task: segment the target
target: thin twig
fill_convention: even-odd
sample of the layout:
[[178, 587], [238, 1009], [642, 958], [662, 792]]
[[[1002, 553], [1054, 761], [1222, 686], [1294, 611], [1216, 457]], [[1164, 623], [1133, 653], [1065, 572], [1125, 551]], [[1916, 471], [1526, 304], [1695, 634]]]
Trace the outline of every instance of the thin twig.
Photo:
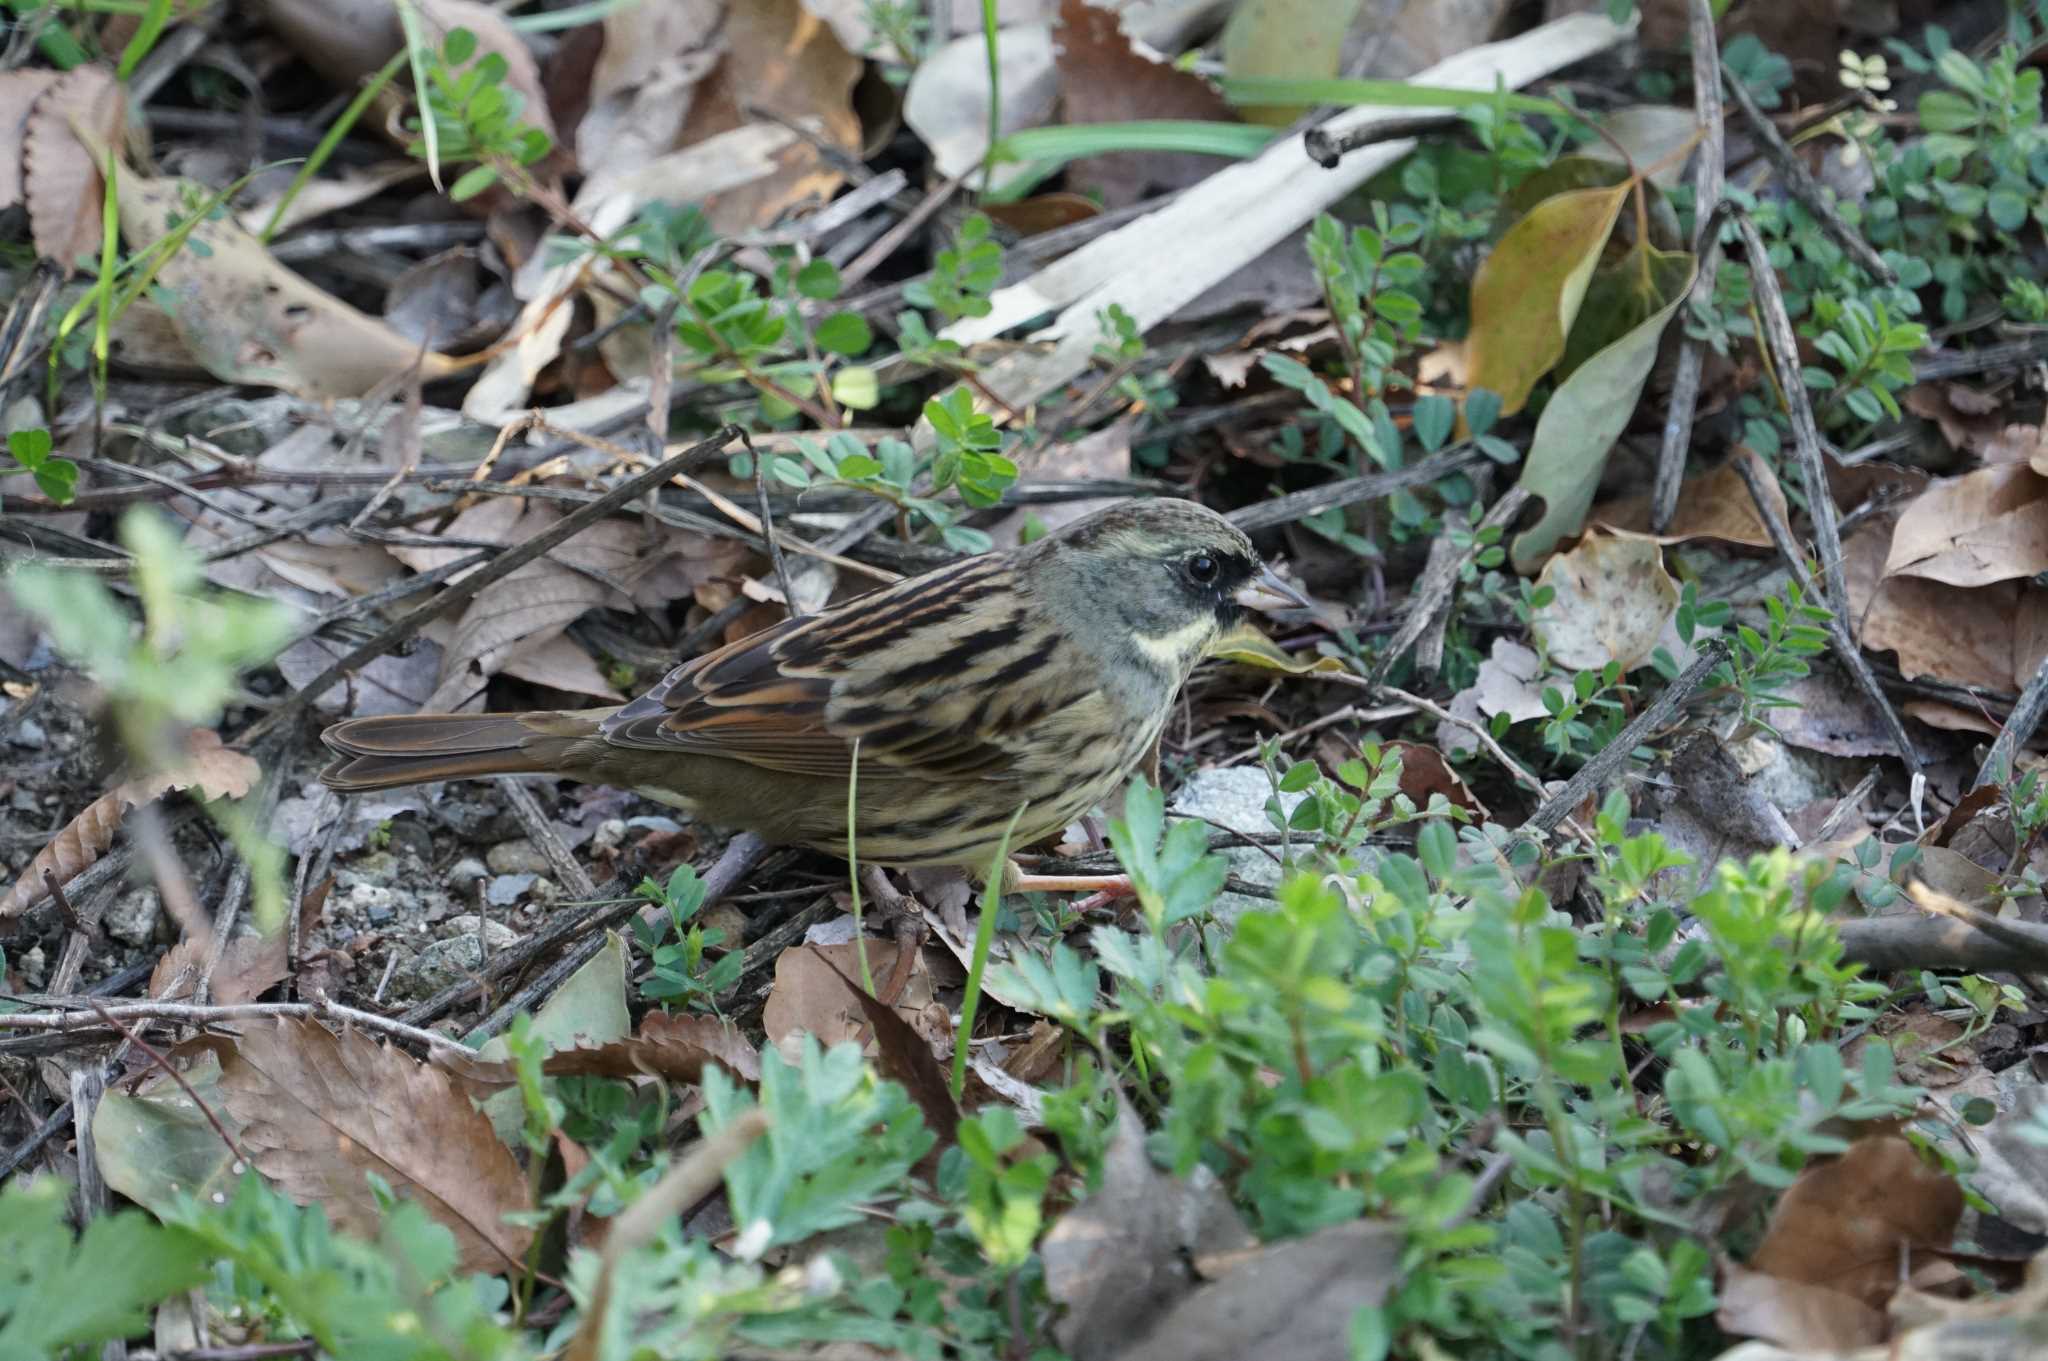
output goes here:
[[244, 747], [263, 734], [293, 719], [343, 676], [396, 648], [431, 620], [471, 600], [487, 586], [536, 559], [691, 464], [719, 453], [738, 431], [730, 427], [618, 485], [607, 494], [569, 514], [532, 539], [506, 550], [486, 565], [410, 611], [320, 673], [245, 734], [238, 745]]
[[2013, 773], [2013, 763], [2018, 749], [2031, 739], [2048, 710], [2048, 657], [2045, 657], [2024, 689], [1976, 774], [1972, 787], [1981, 787], [2010, 780]]
[[1480, 535], [1488, 529], [1503, 528], [1512, 521], [1531, 496], [1527, 488], [1517, 485], [1504, 493], [1474, 529], [1472, 543], [1461, 552], [1433, 557], [1410, 596], [1410, 608], [1399, 629], [1382, 650], [1367, 678], [1374, 684], [1381, 682], [1394, 664], [1412, 647], [1451, 598], [1461, 569], [1482, 550]]
[[1300, 520], [1327, 510], [1385, 496], [1403, 488], [1430, 482], [1462, 470], [1484, 457], [1473, 445], [1459, 443], [1408, 467], [1341, 480], [1261, 502], [1236, 510], [1226, 517], [1241, 530], [1250, 532]]
[[1565, 821], [1585, 798], [1608, 779], [1656, 729], [1664, 725], [1716, 667], [1727, 659], [1725, 644], [1711, 640], [1701, 648], [1699, 657], [1666, 687], [1664, 691], [1598, 753], [1582, 767], [1523, 824], [1523, 829], [1545, 835]]
[[760, 532], [767, 546], [772, 565], [783, 596], [786, 614], [793, 619], [801, 617], [803, 612], [797, 598], [771, 514], [767, 493], [764, 461], [743, 433], [740, 438], [747, 449], [753, 468]]
[[1777, 374], [1789, 418], [1820, 559], [1827, 604], [1846, 619], [1849, 607], [1836, 507], [1827, 482], [1818, 428], [1804, 385], [1797, 340], [1767, 249], [1749, 215], [1738, 210], [1733, 215], [1747, 252], [1758, 314], [1762, 321], [1769, 359]]
[[[1741, 113], [1756, 133], [1760, 149], [1782, 177], [1787, 191], [1813, 214], [1822, 227], [1861, 268], [1883, 283], [1894, 286], [1898, 281], [1894, 271], [1856, 230], [1844, 220], [1834, 206], [1830, 194], [1819, 184], [1752, 98], [1738, 74], [1723, 67], [1724, 84]], [[1760, 272], [1769, 268], [1759, 253], [1753, 253], [1754, 269]], [[1799, 369], [1788, 370], [1795, 382]]]
[[[1882, 717], [1899, 753], [1914, 770], [1923, 764], [1912, 740], [1849, 629], [1847, 607], [1831, 608], [1828, 627], [1835, 654]], [[1731, 462], [1749, 490], [1758, 514], [1793, 579], [1809, 597], [1821, 592], [1810, 575], [1788, 528], [1769, 497], [1750, 458], [1737, 458]], [[1824, 485], [1821, 495], [1828, 496]]]
[[[1693, 247], [1699, 265], [1690, 296], [1703, 300], [1712, 299], [1720, 257], [1719, 210], [1725, 171], [1725, 121], [1721, 98], [1718, 45], [1711, 0], [1690, 0], [1689, 17], [1696, 118], [1704, 138], [1695, 153], [1693, 180], [1695, 226]], [[1675, 514], [1690, 444], [1704, 362], [1705, 342], [1688, 334], [1681, 338], [1652, 495], [1652, 529], [1663, 534]]]

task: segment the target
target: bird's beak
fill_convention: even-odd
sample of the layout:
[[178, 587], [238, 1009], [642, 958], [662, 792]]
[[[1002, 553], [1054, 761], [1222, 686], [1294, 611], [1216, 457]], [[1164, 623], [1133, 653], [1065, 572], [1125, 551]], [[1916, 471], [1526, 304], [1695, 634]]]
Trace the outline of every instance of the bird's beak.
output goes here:
[[1236, 590], [1233, 597], [1237, 603], [1248, 608], [1266, 610], [1284, 607], [1314, 609], [1312, 602], [1277, 574], [1271, 567], [1262, 565], [1257, 575]]

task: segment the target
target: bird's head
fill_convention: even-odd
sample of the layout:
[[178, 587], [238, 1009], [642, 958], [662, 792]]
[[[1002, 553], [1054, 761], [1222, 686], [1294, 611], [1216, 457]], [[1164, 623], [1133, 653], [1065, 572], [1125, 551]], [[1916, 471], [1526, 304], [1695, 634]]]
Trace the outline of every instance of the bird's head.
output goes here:
[[1249, 607], [1308, 606], [1309, 602], [1262, 562], [1248, 537], [1218, 514], [1188, 500], [1159, 498], [1121, 503], [1072, 524], [1034, 546], [1052, 603], [1085, 635], [1112, 635], [1119, 650], [1178, 683]]

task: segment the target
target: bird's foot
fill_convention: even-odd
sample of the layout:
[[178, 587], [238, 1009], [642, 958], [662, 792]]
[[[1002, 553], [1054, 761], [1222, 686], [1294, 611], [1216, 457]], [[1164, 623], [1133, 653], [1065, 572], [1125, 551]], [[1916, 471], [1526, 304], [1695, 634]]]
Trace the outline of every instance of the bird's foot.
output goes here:
[[859, 878], [863, 893], [872, 904], [874, 921], [877, 930], [887, 935], [898, 920], [915, 914], [916, 904], [913, 898], [896, 887], [883, 867], [871, 864], [864, 864], [859, 867]]

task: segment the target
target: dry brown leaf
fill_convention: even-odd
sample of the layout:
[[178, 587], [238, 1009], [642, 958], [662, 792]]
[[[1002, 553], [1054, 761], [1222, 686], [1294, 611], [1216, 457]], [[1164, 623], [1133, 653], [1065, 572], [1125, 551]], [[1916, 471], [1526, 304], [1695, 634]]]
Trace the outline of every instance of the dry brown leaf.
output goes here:
[[1897, 652], [1899, 670], [1909, 678], [1931, 677], [1948, 683], [2011, 692], [2023, 687], [2048, 649], [2048, 591], [2029, 582], [2006, 581], [1968, 590], [1911, 576], [1881, 576], [1891, 530], [1880, 521], [1861, 530], [1844, 543], [1843, 560], [1852, 608], [1851, 623], [1865, 649]]
[[[260, 242], [223, 215], [202, 221], [162, 266], [155, 281], [188, 348], [211, 373], [225, 381], [274, 387], [308, 398], [356, 397], [416, 367], [422, 380], [431, 381], [466, 369], [465, 362], [422, 350], [388, 327], [320, 289], [276, 261]], [[182, 179], [152, 179], [123, 171], [118, 184], [122, 232], [139, 251], [163, 238], [210, 197], [202, 187]]]
[[[1773, 472], [1753, 450], [1739, 446], [1731, 460], [1707, 475], [1686, 480], [1681, 487], [1676, 513], [1665, 533], [1654, 538], [1663, 545], [1704, 538], [1756, 548], [1771, 548], [1773, 544], [1744, 481], [1734, 465], [1736, 459], [1747, 460], [1756, 471], [1780, 521], [1789, 524], [1788, 504]], [[1614, 502], [1593, 511], [1591, 521], [1616, 529], [1648, 535], [1650, 520], [1650, 497], [1645, 495]]]
[[98, 254], [103, 235], [104, 147], [118, 146], [126, 123], [126, 92], [110, 72], [99, 66], [78, 66], [51, 85], [36, 101], [28, 117], [22, 149], [23, 190], [38, 254], [60, 267], [68, 279], [81, 256]]
[[172, 791], [197, 788], [206, 799], [237, 799], [245, 796], [261, 772], [255, 760], [222, 746], [217, 732], [198, 728], [188, 734], [185, 757], [174, 769], [124, 782], [86, 807], [39, 852], [0, 903], [0, 921], [17, 915], [46, 894], [46, 873], [63, 885], [96, 862], [105, 852], [130, 809]]
[[1248, 1357], [1317, 1358], [1350, 1354], [1353, 1322], [1362, 1308], [1381, 1305], [1401, 1280], [1402, 1229], [1394, 1225], [1361, 1218], [1333, 1225], [1308, 1235], [1233, 1254], [1221, 1264], [1228, 1273], [1184, 1298], [1137, 1345], [1115, 1353], [1120, 1361], [1240, 1361]]
[[1735, 1336], [1759, 1338], [1793, 1349], [1848, 1349], [1878, 1342], [1884, 1337], [1884, 1314], [1840, 1292], [1726, 1264], [1723, 1273], [1715, 1321], [1722, 1331]]
[[[553, 639], [586, 610], [619, 597], [606, 580], [628, 590], [647, 561], [639, 555], [640, 529], [626, 522], [613, 520], [597, 523], [552, 551], [485, 588], [464, 610], [446, 644], [440, 680], [426, 707], [433, 712], [454, 712], [478, 694], [489, 679], [522, 654]], [[529, 539], [558, 521], [561, 515], [549, 505], [527, 504], [498, 541], [512, 545]]]
[[[825, 1047], [862, 1037], [869, 1030], [861, 1007], [843, 981], [862, 976], [856, 942], [830, 945], [808, 945], [784, 951], [777, 961], [775, 978], [761, 1018], [768, 1044], [778, 1044], [792, 1036], [809, 1032]], [[878, 989], [903, 1019], [928, 1040], [947, 1033], [942, 1007], [934, 1002], [932, 981], [919, 948], [869, 939], [866, 946], [870, 969]]]
[[[724, 26], [725, 58], [699, 87], [679, 140], [690, 146], [756, 121], [744, 112], [743, 106], [772, 112], [787, 120], [811, 124], [823, 140], [857, 156], [860, 145], [860, 125], [850, 99], [864, 65], [861, 59], [845, 51], [830, 26], [805, 10], [798, 0], [752, 0], [731, 10]], [[777, 157], [780, 169], [773, 175], [708, 197], [703, 207], [710, 224], [723, 235], [767, 224], [807, 197], [823, 203], [844, 179], [808, 140], [787, 146]]]
[[697, 86], [712, 72], [726, 49], [723, 27], [728, 6], [721, 0], [670, 0], [617, 7], [602, 22], [603, 44], [589, 78], [588, 108], [576, 133], [577, 156], [587, 175], [617, 177], [674, 148], [695, 100]]
[[[354, 89], [385, 64], [405, 43], [396, 8], [386, 0], [257, 0], [253, 8], [304, 61], [340, 89]], [[493, 52], [507, 63], [503, 85], [526, 97], [519, 119], [554, 137], [554, 125], [532, 52], [496, 7], [477, 0], [412, 0], [426, 41], [438, 52], [451, 31], [464, 27], [477, 36], [476, 52], [455, 70], [461, 71]], [[387, 126], [387, 114], [399, 108], [396, 95], [388, 91], [368, 121], [373, 126]]]
[[856, 980], [841, 973], [842, 984], [856, 1002], [872, 1033], [877, 1068], [883, 1076], [902, 1085], [919, 1107], [926, 1126], [935, 1136], [935, 1142], [922, 1161], [933, 1172], [943, 1151], [955, 1142], [961, 1111], [952, 1094], [948, 1075], [934, 1056], [931, 1044], [891, 1006], [864, 992]]
[[[1143, 120], [1180, 119], [1220, 122], [1239, 122], [1236, 111], [1208, 81], [1169, 62], [1137, 51], [1116, 13], [1083, 0], [1062, 0], [1052, 46], [1061, 86], [1061, 120], [1068, 125]], [[1180, 189], [1216, 172], [1216, 158], [1185, 153], [1123, 152], [1077, 159], [1066, 168], [1070, 188], [1100, 193], [1105, 209], [1114, 210], [1160, 193]]]
[[1938, 701], [1917, 699], [1903, 702], [1900, 706], [1901, 713], [1937, 730], [1996, 736], [2003, 728], [2002, 724], [1981, 714]]
[[65, 74], [49, 69], [18, 69], [0, 73], [0, 208], [11, 207], [23, 201], [24, 189], [23, 154], [28, 122], [36, 101]]
[[1885, 563], [1886, 576], [1908, 575], [1971, 588], [2048, 572], [2048, 479], [2019, 464], [2001, 464], [1957, 477], [1934, 481], [1900, 513]]
[[1119, 1090], [1117, 1127], [1104, 1154], [1101, 1187], [1055, 1222], [1041, 1244], [1047, 1293], [1066, 1310], [1056, 1328], [1061, 1346], [1078, 1361], [1103, 1361], [1124, 1354], [1125, 1348], [1198, 1284], [1185, 1265], [1186, 1256], [1230, 1255], [1256, 1243], [1214, 1178], [1178, 1180], [1155, 1168], [1145, 1148], [1144, 1126]]
[[[218, 1005], [236, 1005], [252, 1001], [289, 975], [285, 935], [280, 931], [268, 935], [246, 934], [235, 936], [226, 947], [208, 986], [211, 1001]], [[154, 999], [168, 1001], [192, 998], [206, 953], [205, 944], [190, 936], [168, 950], [149, 976], [148, 995]]]
[[1577, 669], [1601, 668], [1613, 660], [1628, 672], [1648, 657], [1678, 602], [1678, 590], [1663, 566], [1661, 548], [1645, 537], [1592, 532], [1572, 551], [1551, 557], [1538, 581], [1555, 589], [1555, 599], [1531, 619], [1532, 629], [1545, 639], [1550, 657], [1564, 666]]
[[373, 1237], [382, 1218], [365, 1174], [374, 1171], [454, 1234], [464, 1271], [497, 1272], [519, 1268], [531, 1239], [531, 1230], [505, 1223], [505, 1215], [530, 1208], [525, 1178], [514, 1158], [451, 1075], [350, 1029], [338, 1035], [311, 1020], [251, 1021], [224, 1067], [220, 1087], [230, 1111], [243, 1124], [242, 1143], [256, 1168], [299, 1204], [319, 1203], [337, 1228]]
[[1432, 795], [1441, 793], [1455, 807], [1462, 808], [1481, 821], [1490, 819], [1490, 810], [1478, 799], [1437, 748], [1425, 744], [1403, 741], [1386, 743], [1386, 751], [1401, 757], [1400, 792], [1408, 796], [1418, 809], [1427, 809]]
[[[279, 235], [306, 223], [353, 206], [399, 184], [425, 176], [426, 167], [423, 161], [408, 159], [346, 169], [334, 177], [319, 176], [304, 184], [286, 207], [276, 230]], [[276, 194], [235, 209], [236, 220], [251, 233], [261, 233], [268, 225], [285, 191], [281, 186]]]
[[1859, 1138], [1841, 1157], [1807, 1167], [1774, 1207], [1764, 1239], [1747, 1264], [1749, 1269], [1784, 1280], [1830, 1289], [1877, 1311], [1897, 1289], [1903, 1250], [1943, 1248], [1950, 1242], [1963, 1209], [1963, 1191], [1952, 1176], [1929, 1167], [1907, 1139], [1889, 1134]]

